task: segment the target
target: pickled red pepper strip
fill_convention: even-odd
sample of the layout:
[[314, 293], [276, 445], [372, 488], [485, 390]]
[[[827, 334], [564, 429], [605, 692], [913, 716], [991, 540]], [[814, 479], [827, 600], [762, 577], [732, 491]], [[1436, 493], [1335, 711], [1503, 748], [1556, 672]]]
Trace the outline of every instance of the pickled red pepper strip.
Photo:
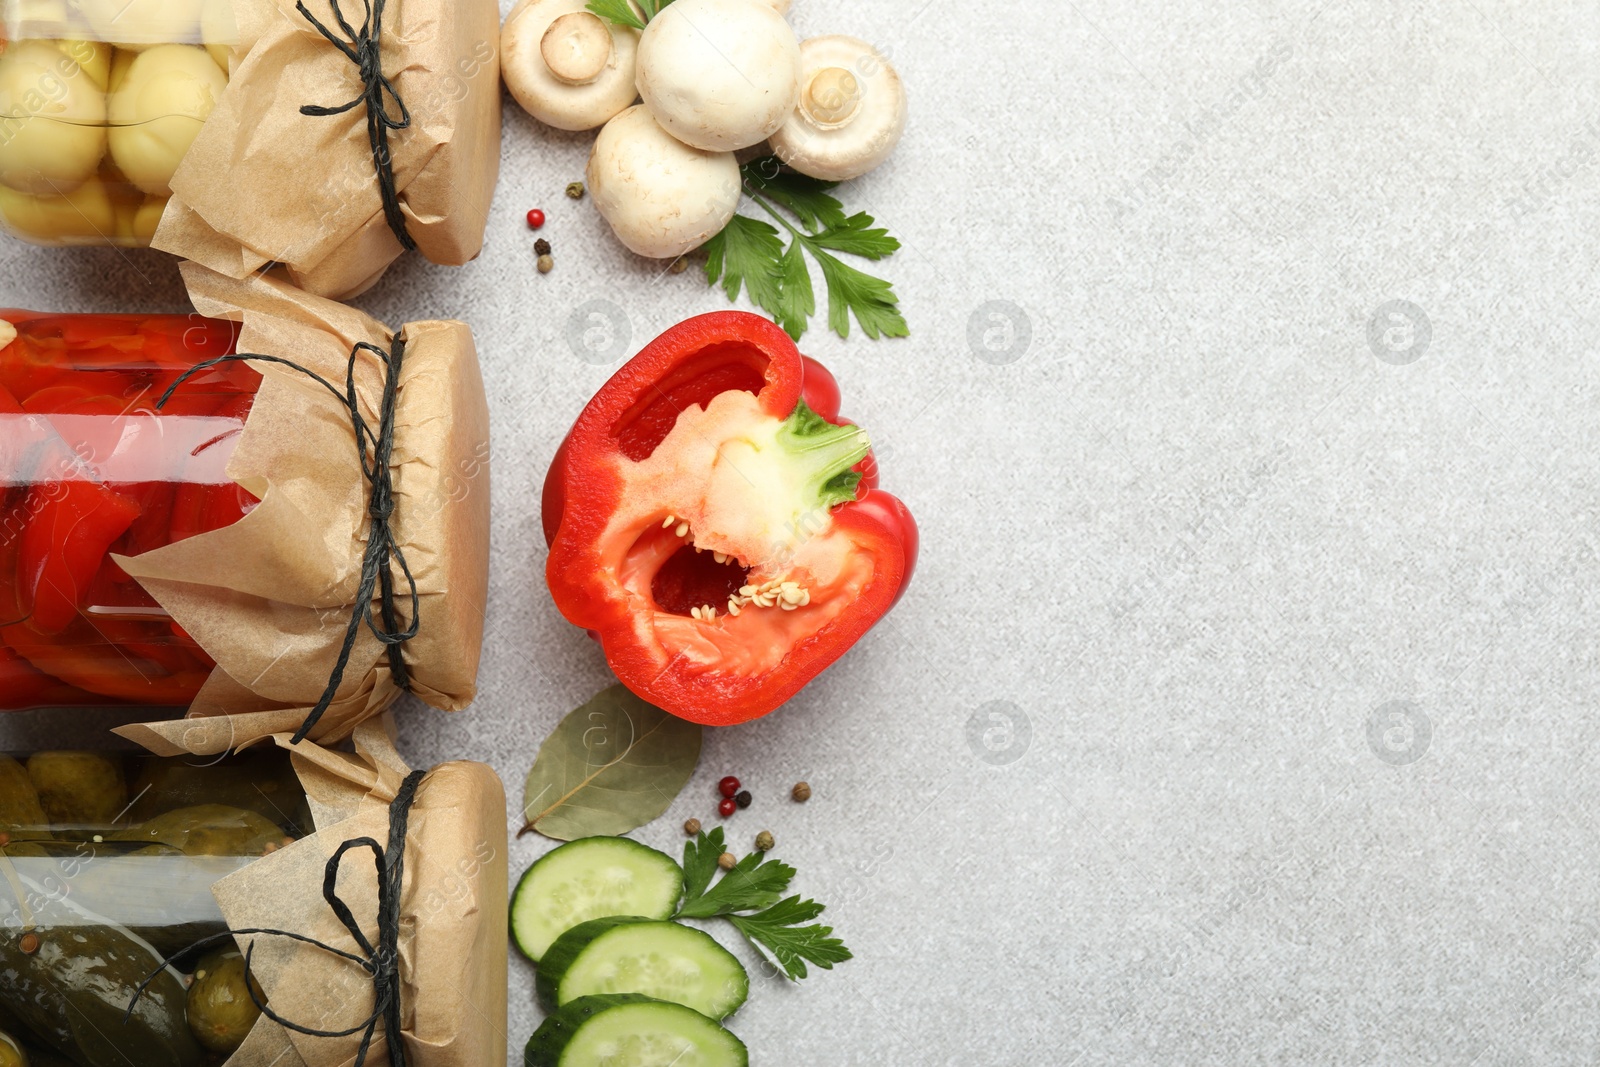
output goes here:
[[895, 604], [910, 578], [919, 546], [916, 525], [903, 503], [876, 487], [877, 473], [866, 434], [838, 416], [840, 393], [831, 373], [799, 352], [785, 332], [766, 319], [740, 311], [694, 317], [665, 332], [631, 360], [591, 399], [558, 452], [544, 486], [543, 519], [549, 550], [546, 579], [562, 615], [596, 635], [615, 674], [636, 694], [679, 717], [713, 726], [743, 722], [774, 710], [846, 651]]
[[[154, 400], [168, 384], [209, 356], [232, 352], [237, 325], [193, 316], [62, 316], [0, 311], [18, 335], [0, 347], [0, 421], [10, 468], [0, 496], [0, 709], [117, 701], [175, 705], [188, 704], [213, 668], [209, 658], [110, 557], [117, 553], [136, 555], [238, 520], [256, 500], [236, 484], [189, 483], [182, 472], [189, 455], [152, 453], [152, 471], [169, 471], [164, 479], [111, 483], [95, 465], [101, 458], [57, 433], [66, 425], [103, 427], [88, 432], [97, 449], [123, 440], [131, 419], [199, 417], [235, 421], [241, 429], [260, 378], [245, 368], [217, 371], [166, 414], [158, 414]], [[151, 436], [153, 446], [189, 448], [183, 434]], [[201, 447], [220, 447], [237, 435], [225, 430]]]

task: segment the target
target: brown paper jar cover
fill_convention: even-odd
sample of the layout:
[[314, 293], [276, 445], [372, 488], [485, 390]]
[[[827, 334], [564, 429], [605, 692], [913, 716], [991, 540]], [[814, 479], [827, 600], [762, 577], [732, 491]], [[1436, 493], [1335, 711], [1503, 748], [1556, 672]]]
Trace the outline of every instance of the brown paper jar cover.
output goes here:
[[[372, 285], [404, 249], [384, 216], [364, 103], [336, 116], [301, 114], [302, 105], [339, 106], [362, 95], [358, 67], [287, 0], [0, 0], [0, 230], [42, 244], [154, 245], [238, 278], [272, 268], [308, 291], [345, 299]], [[489, 0], [396, 0], [383, 6], [380, 65], [401, 104], [388, 99], [386, 113], [410, 122], [389, 134], [389, 154], [406, 231], [422, 254], [437, 264], [461, 265], [479, 254], [499, 163], [498, 8]], [[343, 38], [332, 0], [306, 0], [310, 14]], [[340, 9], [358, 31], [364, 12], [360, 0], [343, 0]]]
[[[41, 753], [0, 762], [0, 1035], [25, 1043], [43, 1063], [52, 1052], [84, 1067], [199, 1067], [223, 1062], [196, 1043], [216, 1022], [184, 990], [207, 958], [218, 949], [250, 954], [250, 974], [274, 1014], [311, 1029], [340, 1030], [359, 1024], [374, 1008], [373, 978], [361, 966], [318, 947], [275, 934], [227, 934], [258, 928], [289, 931], [356, 955], [366, 955], [325, 901], [322, 888], [329, 859], [344, 842], [367, 838], [388, 847], [391, 803], [410, 769], [395, 751], [386, 721], [359, 727], [351, 753], [276, 736], [271, 746], [223, 761], [153, 760], [111, 753]], [[477, 763], [453, 762], [434, 767], [420, 780], [407, 819], [398, 924], [401, 1037], [415, 1067], [472, 1067], [501, 1061], [506, 1049], [507, 849], [503, 788], [492, 770]], [[361, 1036], [329, 1038], [296, 1033], [268, 1018], [244, 1016], [227, 1041], [226, 1067], [333, 1067], [352, 1062]], [[378, 944], [375, 858], [364, 846], [348, 853], [338, 869], [337, 891], [370, 944]], [[62, 810], [102, 800], [118, 770], [121, 787], [141, 794], [120, 816]], [[116, 1029], [133, 987], [168, 957], [174, 968], [154, 982], [131, 1027]], [[380, 1024], [368, 1063], [385, 1064], [387, 1035]], [[249, 799], [253, 784], [268, 787], [271, 803]], [[78, 955], [100, 961], [88, 969], [76, 965]]]
[[[183, 718], [122, 727], [117, 731], [157, 753], [229, 751], [273, 734], [294, 732], [306, 720], [329, 680], [354, 607], [368, 527], [368, 486], [360, 473], [350, 415], [323, 387], [288, 368], [260, 362], [263, 380], [227, 473], [261, 503], [234, 525], [119, 562], [218, 664]], [[393, 456], [395, 510], [390, 524], [419, 589], [418, 634], [403, 646], [412, 693], [437, 708], [460, 711], [475, 696], [488, 584], [489, 512], [488, 410], [470, 329], [457, 321], [407, 323], [399, 332], [406, 346], [396, 405]], [[352, 348], [360, 341], [388, 348], [394, 334], [367, 315], [270, 278], [233, 280], [192, 263], [182, 270], [197, 311], [211, 318], [240, 320], [239, 351], [284, 356], [342, 386]], [[399, 697], [383, 646], [362, 626], [340, 688], [309, 737], [337, 741]], [[371, 360], [355, 376], [365, 418], [375, 426], [383, 382]]]

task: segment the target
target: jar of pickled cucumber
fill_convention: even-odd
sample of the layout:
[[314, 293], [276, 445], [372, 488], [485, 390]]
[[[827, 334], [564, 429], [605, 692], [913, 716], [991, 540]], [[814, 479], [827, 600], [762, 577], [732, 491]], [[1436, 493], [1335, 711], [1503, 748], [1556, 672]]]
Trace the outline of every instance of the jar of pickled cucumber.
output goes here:
[[[73, 1064], [86, 1067], [196, 1067], [219, 1062], [238, 1048], [257, 1020], [264, 997], [231, 938], [211, 889], [219, 880], [313, 832], [308, 801], [285, 751], [275, 750], [208, 760], [90, 751], [52, 751], [0, 756], [0, 1063]], [[127, 1023], [122, 1022], [135, 991], [147, 978], [151, 979]]]
[[225, 470], [261, 379], [259, 373], [236, 361], [202, 371], [158, 409], [161, 393], [195, 363], [234, 351], [237, 324], [193, 316], [44, 315], [0, 310], [0, 711], [59, 705], [128, 704], [181, 707], [191, 701], [212, 670], [211, 658], [116, 561], [235, 523], [255, 506], [256, 499], [228, 478]]
[[149, 245], [170, 195], [172, 176], [225, 89], [239, 41], [232, 0], [0, 0], [0, 228], [24, 240], [47, 245]]

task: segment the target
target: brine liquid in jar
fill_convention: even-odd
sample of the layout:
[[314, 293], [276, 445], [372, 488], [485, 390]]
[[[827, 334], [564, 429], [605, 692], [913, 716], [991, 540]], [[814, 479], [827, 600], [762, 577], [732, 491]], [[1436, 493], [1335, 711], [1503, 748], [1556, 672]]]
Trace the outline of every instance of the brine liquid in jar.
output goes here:
[[149, 246], [172, 192], [172, 177], [227, 86], [230, 70], [243, 53], [232, 0], [0, 0], [0, 228], [24, 240], [45, 245]]
[[194, 316], [56, 315], [0, 310], [0, 345], [0, 711], [63, 705], [188, 705], [214, 664], [145, 590], [116, 563], [116, 555], [133, 556], [236, 523], [257, 500], [227, 477], [226, 469], [260, 383], [259, 373], [237, 361], [208, 368], [186, 381], [159, 411], [155, 404], [169, 385], [199, 362], [234, 351], [237, 324]]

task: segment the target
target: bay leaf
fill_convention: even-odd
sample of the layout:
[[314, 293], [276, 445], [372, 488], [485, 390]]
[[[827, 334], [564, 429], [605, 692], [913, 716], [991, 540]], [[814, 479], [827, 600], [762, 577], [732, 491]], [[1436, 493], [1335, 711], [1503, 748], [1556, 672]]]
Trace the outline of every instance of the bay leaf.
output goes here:
[[667, 714], [619, 684], [607, 688], [565, 717], [542, 745], [525, 784], [524, 832], [533, 831], [562, 842], [593, 835], [621, 835], [660, 816], [692, 777], [701, 751], [702, 727]]

